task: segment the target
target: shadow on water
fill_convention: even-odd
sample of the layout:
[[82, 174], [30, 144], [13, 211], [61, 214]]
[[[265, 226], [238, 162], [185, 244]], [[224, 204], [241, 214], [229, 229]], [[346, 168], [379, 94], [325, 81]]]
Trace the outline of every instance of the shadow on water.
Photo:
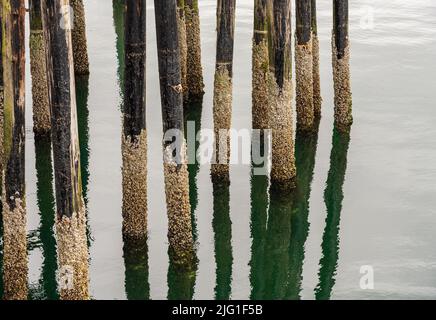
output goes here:
[[289, 252], [290, 258], [290, 263], [288, 285], [286, 298], [295, 300], [301, 298], [303, 265], [305, 256], [305, 245], [309, 231], [309, 204], [315, 164], [318, 140], [319, 119], [317, 121], [315, 131], [311, 134], [303, 134], [299, 131], [297, 131], [295, 146], [295, 152], [297, 172], [297, 186], [294, 195], [294, 201], [291, 222], [291, 236]]
[[125, 269], [125, 288], [127, 299], [132, 300], [146, 300], [150, 299], [149, 273], [148, 256], [148, 250], [147, 239], [139, 240], [134, 240], [124, 237], [123, 241], [124, 241], [123, 249]]
[[326, 300], [331, 298], [332, 290], [334, 286], [338, 261], [339, 247], [339, 239], [340, 219], [342, 208], [342, 202], [344, 197], [343, 192], [343, 187], [347, 165], [347, 156], [350, 140], [350, 133], [343, 133], [334, 128], [332, 146], [330, 158], [330, 167], [327, 180], [326, 188], [324, 194], [324, 199], [327, 210], [327, 214], [326, 223], [323, 236], [322, 245], [322, 257], [319, 263], [320, 268], [318, 274], [319, 278], [319, 282], [315, 290], [315, 298], [318, 300]]
[[230, 216], [230, 187], [228, 183], [222, 183], [214, 181], [213, 184], [213, 217], [212, 224], [214, 235], [215, 252], [216, 274], [215, 299], [220, 300], [226, 300], [230, 299], [231, 295], [232, 271], [233, 257], [231, 238], [232, 240], [232, 224]]

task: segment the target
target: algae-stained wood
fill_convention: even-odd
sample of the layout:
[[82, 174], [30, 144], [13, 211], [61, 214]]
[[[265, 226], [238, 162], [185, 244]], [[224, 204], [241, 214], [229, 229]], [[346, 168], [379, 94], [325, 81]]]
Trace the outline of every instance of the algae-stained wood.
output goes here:
[[27, 269], [26, 220], [25, 197], [25, 61], [25, 0], [9, 0], [2, 2], [2, 25], [3, 35], [2, 40], [4, 87], [4, 139], [2, 146], [4, 152], [3, 185], [3, 215], [3, 264], [4, 298], [13, 300], [20, 299], [27, 299]]

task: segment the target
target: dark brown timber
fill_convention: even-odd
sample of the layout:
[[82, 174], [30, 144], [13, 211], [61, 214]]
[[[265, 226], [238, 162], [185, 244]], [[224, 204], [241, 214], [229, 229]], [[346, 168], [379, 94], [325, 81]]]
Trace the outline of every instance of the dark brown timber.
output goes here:
[[350, 55], [348, 29], [348, 0], [333, 0], [333, 16], [332, 55], [334, 85], [335, 97], [335, 124], [338, 129], [343, 132], [347, 132], [349, 129], [353, 121], [352, 114], [352, 102], [350, 78], [350, 67], [349, 63]]
[[59, 275], [66, 282], [73, 274], [73, 281], [64, 286], [60, 286], [60, 295], [62, 299], [72, 300], [89, 299], [88, 284], [88, 252], [86, 236], [86, 221], [84, 204], [82, 192], [80, 169], [80, 153], [78, 136], [74, 68], [71, 31], [59, 22], [62, 17], [67, 26], [70, 22], [70, 15], [63, 15], [63, 7], [70, 5], [68, 0], [48, 0], [43, 2], [44, 33], [46, 41], [47, 64], [51, 113], [52, 135], [56, 197], [56, 228], [58, 255]]
[[[1, 198], [3, 187], [3, 151], [4, 117], [4, 92], [3, 69], [3, 25], [4, 20], [3, 13], [3, 5], [0, 5], [0, 147], [0, 196]], [[0, 206], [1, 211], [2, 207]]]
[[142, 239], [146, 238], [147, 232], [147, 144], [146, 119], [146, 0], [125, 0], [125, 70], [124, 93], [124, 124], [122, 144], [123, 166], [123, 236]]
[[272, 53], [273, 57], [271, 66], [272, 72], [269, 87], [269, 99], [273, 104], [271, 115], [271, 126], [273, 135], [272, 140], [272, 161], [271, 176], [272, 188], [285, 191], [293, 188], [296, 172], [295, 165], [293, 131], [292, 112], [292, 63], [291, 40], [291, 0], [273, 0], [272, 5]]
[[322, 102], [320, 82], [319, 47], [319, 43], [317, 25], [317, 17], [316, 0], [311, 0], [311, 17], [312, 39], [312, 45], [313, 67], [313, 97], [314, 109], [315, 117], [320, 118], [321, 116], [321, 108]]
[[187, 49], [187, 79], [188, 99], [196, 101], [202, 99], [204, 92], [203, 72], [202, 68], [201, 57], [200, 21], [199, 14], [198, 0], [185, 0], [185, 14]]
[[30, 34], [29, 38], [30, 46], [30, 58], [32, 82], [33, 118], [33, 123], [34, 133], [37, 135], [45, 135], [50, 133], [51, 124], [50, 123], [50, 116], [48, 90], [47, 76], [45, 54], [45, 46], [43, 34], [43, 28], [41, 10], [41, 0], [29, 0], [30, 12]]
[[270, 112], [267, 90], [268, 92], [267, 80], [269, 69], [268, 33], [269, 28], [268, 27], [267, 4], [268, 0], [254, 0], [254, 28], [252, 56], [252, 125], [253, 129], [269, 129], [268, 116]]
[[2, 201], [3, 205], [3, 225], [4, 229], [3, 240], [3, 262], [4, 298], [13, 300], [18, 299], [27, 299], [27, 273], [28, 269], [27, 260], [26, 233], [25, 179], [25, 39], [25, 16], [26, 12], [24, 0], [8, 0], [2, 2], [2, 7], [3, 53], [4, 107], [4, 140], [2, 146], [4, 152], [3, 187]]
[[184, 121], [183, 112], [183, 98], [181, 80], [180, 55], [177, 27], [177, 13], [176, 0], [155, 0], [155, 14], [160, 82], [161, 98], [164, 136], [171, 135], [174, 141], [163, 140], [165, 185], [168, 216], [168, 233], [170, 252], [177, 263], [190, 266], [195, 259], [189, 198], [189, 181], [186, 157], [186, 145], [183, 134]]
[[313, 83], [313, 66], [311, 26], [311, 0], [296, 0], [296, 35], [295, 52], [296, 84], [296, 96], [297, 118], [297, 127], [298, 131], [308, 132], [313, 131], [314, 123]]
[[234, 40], [235, 14], [235, 0], [218, 0], [217, 13], [217, 41], [216, 64], [214, 87], [213, 114], [214, 119], [215, 145], [215, 151], [216, 163], [212, 165], [212, 178], [224, 181], [229, 181], [229, 175], [230, 139], [229, 131], [231, 126], [232, 110], [232, 84], [233, 62]]
[[186, 21], [185, 20], [185, 0], [177, 0], [177, 10], [178, 16], [177, 14], [178, 19], [177, 21], [178, 25], [179, 41], [180, 59], [181, 71], [181, 76], [183, 91], [184, 101], [188, 101], [187, 78], [187, 46]]

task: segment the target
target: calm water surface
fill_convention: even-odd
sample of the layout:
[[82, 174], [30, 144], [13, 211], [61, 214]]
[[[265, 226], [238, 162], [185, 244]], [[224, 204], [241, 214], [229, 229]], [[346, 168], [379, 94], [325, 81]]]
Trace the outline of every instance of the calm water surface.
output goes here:
[[[123, 66], [122, 0], [85, 0], [91, 72], [89, 79], [77, 79], [78, 108], [84, 190], [87, 205], [90, 252], [90, 285], [92, 297], [96, 299], [124, 299], [128, 298], [261, 299], [436, 298], [436, 186], [435, 111], [433, 99], [436, 83], [434, 58], [436, 54], [436, 3], [430, 0], [350, 1], [350, 33], [352, 48], [351, 66], [355, 122], [350, 135], [342, 135], [333, 131], [333, 94], [330, 41], [332, 22], [331, 1], [318, 1], [319, 30], [321, 45], [321, 79], [323, 99], [323, 114], [317, 137], [295, 137], [299, 187], [292, 196], [282, 197], [270, 193], [266, 177], [251, 177], [251, 166], [232, 166], [230, 188], [216, 188], [211, 183], [209, 166], [190, 166], [191, 197], [199, 262], [196, 272], [185, 274], [170, 267], [167, 252], [167, 224], [161, 153], [161, 117], [153, 6], [150, 0], [148, 9], [147, 90], [149, 235], [148, 252], [124, 252], [121, 231], [121, 118]], [[56, 298], [56, 250], [53, 229], [54, 202], [51, 169], [50, 144], [43, 140], [35, 144], [32, 129], [29, 65], [27, 71], [26, 171], [30, 268], [29, 273], [31, 299]], [[251, 49], [253, 0], [237, 0], [234, 78], [233, 127], [239, 129], [251, 127]], [[213, 128], [212, 102], [215, 50], [216, 1], [200, 0], [203, 61], [206, 90], [203, 103], [186, 116], [203, 128]], [[375, 286], [374, 290], [362, 290], [359, 285], [360, 268], [366, 264], [374, 268]], [[373, 13], [373, 26], [361, 18]]]

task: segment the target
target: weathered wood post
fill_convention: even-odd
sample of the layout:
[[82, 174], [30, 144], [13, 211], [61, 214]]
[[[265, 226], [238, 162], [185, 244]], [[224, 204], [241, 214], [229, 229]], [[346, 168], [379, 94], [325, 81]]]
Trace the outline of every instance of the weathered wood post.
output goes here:
[[232, 82], [233, 70], [234, 30], [235, 26], [235, 0], [218, 0], [217, 13], [217, 40], [216, 65], [214, 85], [213, 113], [215, 140], [215, 153], [216, 163], [212, 164], [211, 173], [213, 179], [217, 179], [223, 181], [229, 181], [230, 136], [229, 131], [231, 127], [232, 111], [232, 94], [233, 86]]
[[291, 41], [291, 0], [273, 0], [273, 12], [272, 23], [273, 27], [272, 44], [272, 52], [273, 52], [271, 69], [272, 73], [268, 81], [269, 89], [269, 99], [272, 104], [271, 120], [270, 124], [273, 132], [272, 143], [272, 157], [271, 180], [272, 185], [275, 189], [288, 190], [294, 187], [296, 172], [295, 163], [293, 134], [292, 107], [291, 103], [293, 94], [292, 83], [292, 64]]
[[146, 0], [126, 0], [125, 20], [125, 68], [124, 91], [124, 115], [122, 140], [123, 174], [123, 235], [135, 238], [146, 238], [147, 234], [147, 143], [146, 120], [146, 78]]
[[313, 84], [313, 65], [312, 48], [311, 25], [311, 0], [296, 0], [296, 28], [295, 51], [296, 86], [297, 130], [298, 131], [310, 132], [313, 130], [314, 122]]
[[198, 0], [185, 0], [185, 14], [187, 49], [187, 95], [190, 100], [197, 100], [203, 98], [204, 90], [203, 74], [201, 58], [200, 22], [199, 13]]
[[113, 0], [113, 17], [116, 36], [116, 47], [118, 66], [117, 70], [118, 82], [120, 90], [120, 96], [123, 97], [124, 79], [124, 69], [125, 65], [124, 58], [125, 60], [124, 45], [124, 17], [125, 19], [124, 8], [125, 8], [124, 3], [125, 0]]
[[181, 76], [183, 92], [183, 96], [185, 101], [188, 99], [187, 78], [187, 55], [188, 55], [186, 26], [185, 15], [185, 9], [184, 11], [185, 4], [185, 0], [177, 0], [177, 17], [179, 40], [180, 60], [181, 72]]
[[35, 135], [42, 135], [49, 134], [51, 126], [50, 121], [50, 112], [48, 90], [47, 73], [45, 55], [45, 48], [41, 10], [41, 0], [29, 0], [30, 12], [30, 34], [29, 38], [30, 46], [30, 59], [32, 82], [33, 114], [33, 128]]
[[339, 241], [340, 223], [343, 198], [344, 198], [343, 187], [347, 166], [347, 158], [350, 141], [350, 132], [341, 132], [339, 128], [335, 128], [333, 133], [331, 154], [330, 157], [330, 167], [326, 184], [326, 188], [324, 192], [324, 201], [326, 206], [327, 212], [326, 222], [321, 246], [322, 250], [322, 257], [319, 263], [320, 268], [318, 274], [319, 278], [319, 282], [315, 290], [315, 298], [318, 300], [329, 300], [336, 280], [336, 274], [339, 252]]
[[2, 199], [3, 205], [3, 248], [4, 252], [3, 261], [4, 298], [14, 300], [27, 299], [28, 290], [27, 285], [28, 260], [27, 255], [26, 224], [25, 179], [25, 19], [26, 9], [24, 0], [8, 0], [2, 2], [2, 27], [4, 36], [2, 40], [3, 46], [4, 104], [4, 140], [2, 145], [4, 156]]
[[53, 151], [56, 197], [56, 229], [60, 286], [60, 293], [61, 299], [72, 300], [89, 299], [88, 281], [88, 251], [86, 233], [86, 221], [84, 201], [82, 196], [80, 154], [78, 136], [75, 85], [70, 16], [64, 14], [64, 8], [69, 5], [69, 0], [46, 0], [43, 4], [44, 31], [46, 42], [47, 68], [49, 75], [49, 86], [51, 113]]
[[86, 27], [85, 11], [83, 3], [83, 0], [70, 0], [70, 5], [73, 10], [72, 35], [73, 50], [74, 62], [74, 69], [75, 75], [85, 75], [89, 74], [89, 63], [87, 46]]
[[[4, 120], [4, 91], [3, 70], [3, 24], [4, 20], [3, 15], [3, 5], [0, 5], [0, 147], [0, 193], [3, 189], [3, 148]], [[0, 208], [2, 211], [1, 202], [0, 202]], [[1, 197], [1, 192], [0, 196]]]
[[333, 13], [334, 19], [333, 23], [332, 48], [332, 57], [335, 100], [335, 124], [338, 129], [342, 131], [348, 131], [353, 121], [352, 112], [352, 100], [350, 78], [350, 67], [349, 65], [350, 55], [348, 29], [348, 0], [333, 0]]
[[[195, 259], [194, 246], [192, 233], [191, 214], [189, 198], [189, 181], [187, 167], [187, 154], [184, 136], [183, 98], [181, 80], [180, 55], [177, 28], [177, 9], [175, 0], [155, 0], [155, 13], [159, 67], [164, 138], [163, 144], [165, 185], [169, 228], [168, 235], [170, 251], [177, 263], [183, 265], [190, 265]], [[167, 138], [173, 139], [168, 142]]]
[[322, 101], [320, 79], [320, 70], [319, 43], [317, 21], [317, 11], [316, 0], [311, 0], [311, 17], [312, 39], [312, 46], [313, 66], [312, 64], [313, 72], [313, 100], [315, 117], [320, 119], [321, 113]]
[[269, 68], [268, 30], [269, 30], [268, 24], [267, 5], [268, 0], [254, 0], [254, 30], [252, 54], [252, 125], [253, 129], [268, 129], [269, 127], [268, 116], [270, 112], [268, 96], [268, 90], [267, 83]]
[[230, 186], [227, 184], [223, 184], [219, 181], [213, 183], [213, 218], [212, 225], [214, 233], [215, 254], [216, 268], [215, 300], [228, 300], [231, 296], [232, 270], [233, 260], [232, 237], [232, 224], [230, 216]]

